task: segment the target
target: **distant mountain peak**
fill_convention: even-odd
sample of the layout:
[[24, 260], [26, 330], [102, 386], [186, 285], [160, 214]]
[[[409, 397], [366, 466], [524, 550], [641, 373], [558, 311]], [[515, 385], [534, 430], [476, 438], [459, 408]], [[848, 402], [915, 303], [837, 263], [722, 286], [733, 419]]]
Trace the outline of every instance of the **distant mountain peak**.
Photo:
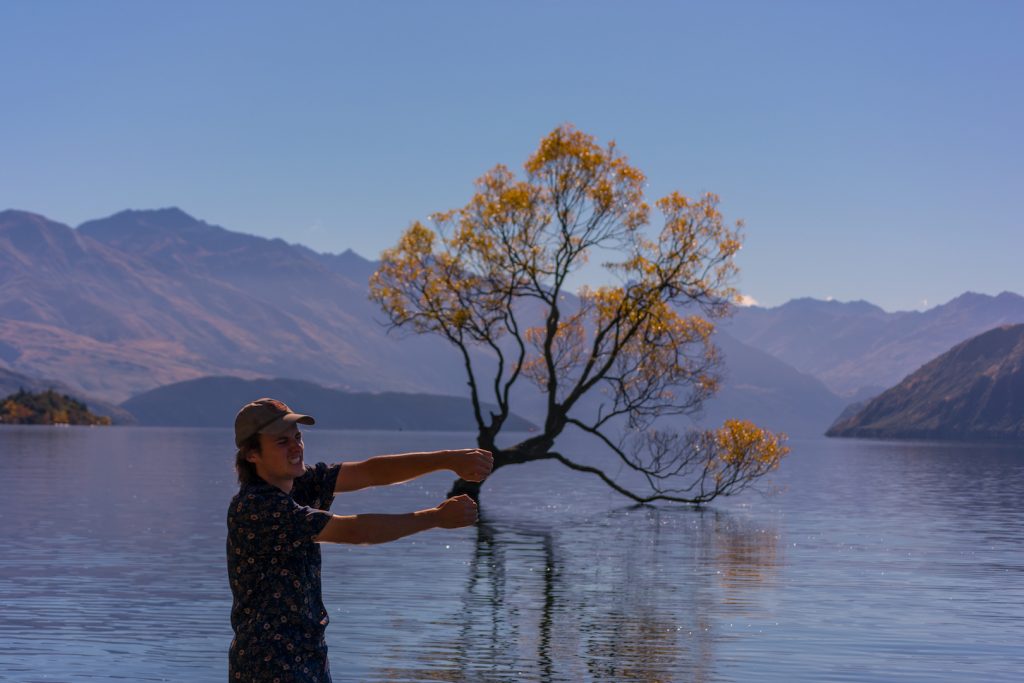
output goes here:
[[968, 290], [956, 297], [950, 300], [947, 304], [951, 304], [959, 302], [970, 302], [990, 298], [989, 295]]
[[995, 306], [1009, 306], [1011, 310], [1024, 304], [1024, 297], [1009, 291], [1003, 291], [996, 295], [992, 295], [969, 291], [958, 296], [946, 303], [931, 310], [947, 309], [954, 311], [959, 311], [963, 309], [988, 308]]
[[16, 209], [7, 209], [0, 212], [0, 221], [22, 220], [41, 221], [51, 223], [54, 222], [40, 214], [32, 212]]
[[377, 262], [367, 258], [349, 248], [335, 255], [337, 258], [347, 262], [354, 263], [371, 264], [376, 266]]
[[11, 229], [36, 231], [47, 233], [58, 232], [63, 236], [71, 236], [72, 230], [69, 226], [52, 220], [40, 214], [19, 210], [9, 209], [0, 212], [0, 230]]
[[883, 309], [876, 305], [863, 299], [845, 302], [833, 299], [818, 299], [810, 297], [801, 297], [792, 299], [778, 307], [779, 310], [825, 310], [833, 312], [854, 313], [874, 312], [885, 313]]
[[320, 262], [333, 271], [355, 281], [365, 282], [379, 266], [379, 262], [370, 260], [362, 256], [351, 249], [347, 249], [340, 253], [319, 253], [309, 250]]
[[105, 218], [88, 221], [78, 226], [78, 231], [93, 236], [108, 237], [112, 234], [135, 233], [145, 232], [154, 233], [195, 231], [196, 229], [218, 231], [224, 229], [209, 224], [194, 217], [177, 207], [139, 210], [135, 209], [123, 210]]
[[982, 300], [990, 300], [996, 298], [994, 296], [974, 291], [968, 290], [947, 302], [951, 304], [958, 302], [974, 302]]
[[177, 207], [172, 206], [156, 209], [128, 209], [117, 213], [110, 217], [127, 216], [148, 219], [155, 221], [164, 222], [199, 223], [203, 222]]
[[24, 263], [31, 263], [35, 257], [64, 259], [82, 254], [82, 247], [73, 231], [69, 226], [49, 219], [41, 215], [21, 210], [5, 210], [0, 213], [0, 240], [4, 240], [0, 251], [0, 263], [4, 262], [4, 256], [17, 258]]

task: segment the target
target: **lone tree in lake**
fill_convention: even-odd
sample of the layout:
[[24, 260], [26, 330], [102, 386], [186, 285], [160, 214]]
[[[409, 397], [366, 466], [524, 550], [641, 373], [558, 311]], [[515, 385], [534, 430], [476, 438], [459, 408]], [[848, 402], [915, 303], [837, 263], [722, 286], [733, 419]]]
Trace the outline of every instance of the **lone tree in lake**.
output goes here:
[[[713, 193], [693, 200], [675, 192], [655, 202], [664, 224], [656, 241], [645, 236], [651, 213], [642, 193], [646, 177], [610, 144], [605, 147], [568, 124], [551, 131], [526, 163], [523, 181], [501, 164], [476, 181], [477, 191], [465, 207], [430, 216], [436, 230], [415, 221], [383, 259], [370, 284], [371, 298], [381, 305], [393, 327], [440, 335], [462, 354], [478, 431], [478, 445], [494, 452], [494, 468], [540, 460], [556, 460], [572, 469], [595, 474], [616, 491], [638, 502], [662, 500], [697, 504], [742, 490], [776, 467], [787, 452], [785, 438], [743, 420], [727, 420], [718, 430], [673, 430], [670, 418], [694, 414], [717, 389], [718, 353], [711, 340], [715, 319], [727, 315], [737, 295], [729, 284], [737, 271], [733, 259], [740, 247], [740, 225], [726, 226]], [[507, 448], [495, 443], [510, 412], [513, 387], [524, 378], [537, 384], [547, 402], [541, 432]], [[622, 254], [620, 261], [603, 265], [620, 284], [584, 288], [572, 297], [565, 284], [595, 249]], [[555, 449], [556, 441], [568, 427], [582, 431], [622, 465], [601, 468]], [[451, 493], [479, 494], [479, 484], [458, 480]], [[474, 350], [483, 349], [493, 360], [485, 370]], [[490, 397], [498, 409], [485, 416], [480, 404]]]

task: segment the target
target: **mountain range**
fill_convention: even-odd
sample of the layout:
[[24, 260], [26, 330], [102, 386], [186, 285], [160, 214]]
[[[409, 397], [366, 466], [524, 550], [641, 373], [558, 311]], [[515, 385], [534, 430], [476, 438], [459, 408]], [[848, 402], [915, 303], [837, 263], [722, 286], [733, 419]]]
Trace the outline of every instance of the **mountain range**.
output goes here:
[[948, 302], [925, 311], [887, 312], [865, 301], [847, 302], [796, 299], [774, 308], [748, 307], [740, 309], [720, 327], [742, 342], [766, 352], [800, 371], [818, 378], [833, 392], [851, 401], [868, 398], [899, 382], [907, 375], [960, 342], [1001, 325], [1024, 323], [1024, 297], [1007, 291], [994, 296], [968, 292]]
[[403, 391], [446, 394], [461, 393], [465, 385], [459, 360], [440, 340], [424, 337], [405, 339], [387, 332], [367, 295], [366, 274], [373, 264], [351, 253], [327, 256], [299, 246], [230, 231], [198, 221], [176, 208], [153, 211], [126, 211], [73, 229], [39, 215], [16, 211], [0, 212], [0, 367], [34, 377], [57, 379], [90, 396], [115, 403], [161, 385], [211, 375], [232, 375], [242, 377], [287, 376], [356, 391]]
[[[380, 311], [367, 298], [367, 281], [377, 264], [352, 252], [325, 255], [302, 246], [232, 231], [201, 221], [176, 208], [123, 212], [73, 228], [30, 212], [0, 211], [0, 383], [15, 376], [37, 383], [26, 388], [56, 386], [93, 402], [115, 405], [159, 387], [210, 376], [231, 376], [243, 379], [286, 377], [348, 392], [397, 392], [467, 396], [462, 358], [438, 337], [388, 333]], [[723, 389], [706, 406], [702, 420], [709, 425], [726, 417], [748, 417], [767, 427], [801, 435], [821, 434], [848, 403], [879, 393], [953, 345], [994, 326], [1024, 321], [1024, 298], [1007, 292], [995, 297], [970, 293], [928, 311], [888, 313], [869, 303], [797, 299], [775, 308], [737, 308], [733, 317], [720, 323], [716, 339], [725, 359]], [[523, 391], [513, 408], [526, 419], [542, 419], [538, 402]], [[473, 361], [486, 367], [491, 356], [481, 351]]]

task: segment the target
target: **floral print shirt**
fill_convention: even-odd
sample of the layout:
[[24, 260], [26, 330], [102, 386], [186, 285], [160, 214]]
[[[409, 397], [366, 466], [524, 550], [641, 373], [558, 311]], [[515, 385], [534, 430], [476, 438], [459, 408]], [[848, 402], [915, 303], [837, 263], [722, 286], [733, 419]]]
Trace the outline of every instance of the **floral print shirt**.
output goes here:
[[324, 631], [330, 619], [321, 597], [321, 552], [314, 540], [332, 516], [327, 510], [333, 501], [335, 484], [340, 467], [319, 463], [294, 480], [290, 494], [260, 479], [240, 488], [228, 509], [227, 564], [233, 599], [231, 622], [235, 635], [229, 657], [229, 679], [249, 681], [328, 681]]

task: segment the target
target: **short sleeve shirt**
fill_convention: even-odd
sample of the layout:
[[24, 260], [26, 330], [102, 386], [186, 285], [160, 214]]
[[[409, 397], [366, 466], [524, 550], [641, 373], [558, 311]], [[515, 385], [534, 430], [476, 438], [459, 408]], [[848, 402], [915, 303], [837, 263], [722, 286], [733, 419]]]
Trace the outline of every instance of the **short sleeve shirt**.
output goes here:
[[247, 668], [244, 663], [255, 656], [267, 666], [276, 666], [275, 659], [301, 663], [309, 651], [324, 650], [324, 630], [330, 621], [321, 596], [321, 555], [319, 545], [313, 540], [324, 528], [332, 515], [327, 510], [333, 501], [335, 484], [340, 467], [319, 463], [294, 480], [291, 494], [261, 480], [242, 486], [228, 509], [227, 564], [233, 599], [231, 622], [235, 635], [231, 656], [232, 669]]

